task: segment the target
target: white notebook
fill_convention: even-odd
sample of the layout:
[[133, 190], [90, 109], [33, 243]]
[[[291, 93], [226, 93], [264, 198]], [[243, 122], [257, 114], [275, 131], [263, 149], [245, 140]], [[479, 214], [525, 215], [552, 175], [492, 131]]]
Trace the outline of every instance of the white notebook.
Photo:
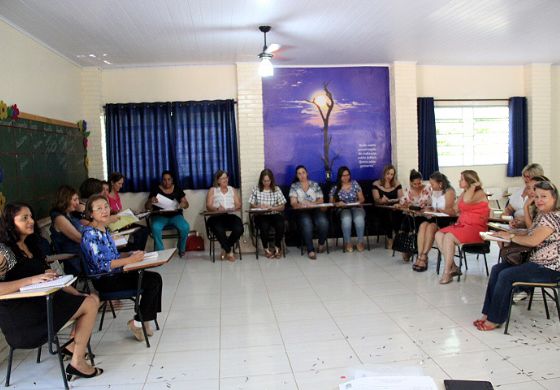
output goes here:
[[134, 263], [128, 264], [122, 268], [126, 271], [128, 269], [132, 268], [136, 268], [140, 266], [144, 267], [148, 265], [153, 264], [160, 262], [158, 252], [153, 251], [155, 252], [149, 252], [144, 254], [144, 258], [142, 261]]
[[52, 280], [33, 284], [21, 287], [19, 291], [23, 292], [46, 289], [56, 287], [64, 287], [70, 282], [71, 282], [74, 277], [73, 275], [64, 275], [56, 278]]
[[507, 242], [508, 243], [512, 241], [510, 239], [506, 239], [492, 234], [492, 232], [480, 232], [480, 234], [481, 238], [487, 241]]

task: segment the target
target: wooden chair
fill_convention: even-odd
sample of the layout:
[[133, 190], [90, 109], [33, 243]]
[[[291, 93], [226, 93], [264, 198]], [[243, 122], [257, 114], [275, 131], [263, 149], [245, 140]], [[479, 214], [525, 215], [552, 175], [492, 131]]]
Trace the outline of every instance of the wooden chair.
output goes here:
[[[547, 301], [547, 297], [553, 299], [555, 303], [558, 315], [560, 321], [560, 303], [559, 299], [560, 287], [560, 282], [552, 283], [517, 282], [514, 282], [511, 289], [510, 298], [507, 321], [505, 325], [504, 334], [507, 334], [510, 320], [512, 306], [513, 304], [514, 293], [517, 288], [527, 288], [531, 289], [529, 302], [527, 310], [531, 310], [535, 288], [540, 288], [542, 293], [547, 319], [550, 319], [550, 314]], [[552, 290], [552, 295], [548, 290]]]

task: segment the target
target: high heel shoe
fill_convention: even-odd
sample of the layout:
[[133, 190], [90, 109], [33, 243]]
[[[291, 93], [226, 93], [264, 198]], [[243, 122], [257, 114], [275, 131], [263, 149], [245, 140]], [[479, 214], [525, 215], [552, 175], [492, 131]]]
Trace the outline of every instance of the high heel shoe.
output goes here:
[[101, 375], [104, 371], [100, 368], [94, 367], [94, 372], [90, 374], [86, 374], [80, 371], [75, 368], [70, 364], [69, 363], [65, 370], [66, 372], [66, 377], [68, 381], [73, 381], [74, 377], [79, 378], [84, 378], [86, 379], [95, 377]]
[[440, 278], [439, 284], [448, 284], [452, 282], [453, 280], [453, 274], [450, 272], [444, 272], [441, 279]]
[[[62, 355], [64, 360], [70, 360], [73, 356], [73, 352], [68, 349], [68, 348], [65, 347], [60, 350], [61, 355]], [[91, 360], [91, 358], [95, 358], [95, 354], [90, 355], [89, 352], [86, 352], [84, 356], [85, 359], [87, 360]]]

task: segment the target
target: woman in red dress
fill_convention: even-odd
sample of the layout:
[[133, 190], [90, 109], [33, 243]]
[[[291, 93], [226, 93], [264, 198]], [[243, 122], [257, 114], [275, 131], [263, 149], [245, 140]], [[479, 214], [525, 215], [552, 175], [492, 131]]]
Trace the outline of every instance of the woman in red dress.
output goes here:
[[436, 233], [435, 240], [439, 249], [442, 253], [445, 260], [445, 269], [439, 284], [447, 284], [451, 282], [454, 276], [458, 276], [462, 273], [454, 261], [455, 247], [459, 244], [483, 242], [479, 233], [487, 230], [487, 225], [489, 214], [489, 209], [487, 196], [483, 190], [478, 174], [472, 170], [466, 170], [461, 173], [459, 185], [463, 192], [460, 196], [457, 203], [456, 208], [459, 213], [459, 218], [455, 224], [442, 229]]

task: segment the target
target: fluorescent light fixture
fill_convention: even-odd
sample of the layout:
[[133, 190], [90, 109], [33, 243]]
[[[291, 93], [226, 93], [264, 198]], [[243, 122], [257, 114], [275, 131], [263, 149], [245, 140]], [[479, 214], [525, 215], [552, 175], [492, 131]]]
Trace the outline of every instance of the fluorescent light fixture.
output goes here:
[[96, 58], [96, 55], [94, 54], [89, 54], [89, 57], [94, 58]]
[[269, 57], [261, 57], [261, 60], [258, 71], [259, 71], [259, 75], [262, 77], [268, 77], [273, 76], [274, 72], [274, 69]]
[[103, 60], [104, 63], [109, 65], [112, 63], [108, 61], [106, 61], [108, 60]]

